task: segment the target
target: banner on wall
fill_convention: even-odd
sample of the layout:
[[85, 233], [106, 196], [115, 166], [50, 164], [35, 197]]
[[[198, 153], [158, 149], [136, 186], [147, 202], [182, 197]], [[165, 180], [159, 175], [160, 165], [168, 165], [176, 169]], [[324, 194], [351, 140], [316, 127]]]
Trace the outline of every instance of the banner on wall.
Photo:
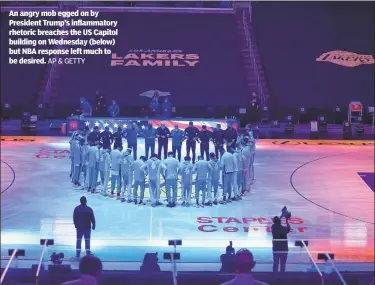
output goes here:
[[346, 67], [356, 67], [365, 64], [374, 64], [374, 57], [371, 55], [364, 55], [346, 51], [336, 50], [337, 51], [332, 51], [324, 53], [317, 58], [316, 61], [319, 62], [331, 62], [331, 63]]
[[129, 51], [124, 55], [119, 55], [112, 52], [110, 65], [113, 66], [138, 67], [196, 67], [199, 62], [199, 55], [196, 53], [187, 53], [181, 50], [161, 50], [149, 49], [145, 50], [139, 49]]

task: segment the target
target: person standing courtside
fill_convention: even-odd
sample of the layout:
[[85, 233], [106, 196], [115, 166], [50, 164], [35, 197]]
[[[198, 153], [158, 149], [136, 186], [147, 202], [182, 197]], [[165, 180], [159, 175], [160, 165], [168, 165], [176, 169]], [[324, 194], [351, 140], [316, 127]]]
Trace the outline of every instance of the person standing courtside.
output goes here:
[[259, 96], [254, 92], [253, 91], [252, 96], [247, 112], [248, 116], [248, 120], [251, 122], [259, 122], [259, 117], [260, 105], [260, 101], [261, 103]]
[[117, 185], [117, 199], [120, 199], [121, 187], [121, 167], [122, 153], [122, 149], [120, 148], [116, 148], [118, 149], [114, 149], [111, 153], [111, 197], [115, 196], [114, 195], [114, 191]]
[[108, 107], [108, 112], [111, 117], [117, 117], [120, 113], [120, 108], [118, 104], [117, 104], [115, 100], [112, 100], [112, 104]]
[[88, 145], [93, 144], [95, 144], [100, 141], [100, 131], [98, 126], [95, 126], [92, 132], [89, 133], [87, 137], [87, 141]]
[[117, 130], [113, 135], [114, 145], [114, 149], [118, 148], [119, 147], [123, 148], [122, 135], [123, 137], [122, 128], [120, 127], [119, 126]]
[[111, 158], [110, 154], [108, 149], [101, 149], [99, 152], [99, 165], [100, 179], [102, 188], [101, 191], [101, 195], [106, 196], [107, 196], [108, 185], [110, 176]]
[[235, 163], [233, 155], [234, 150], [230, 148], [230, 149], [223, 154], [221, 158], [221, 167], [223, 174], [223, 201], [227, 201], [226, 198], [228, 194], [228, 202], [231, 202], [231, 195], [233, 187], [234, 179]]
[[236, 145], [237, 137], [238, 136], [237, 132], [233, 127], [233, 123], [229, 122], [231, 123], [228, 123], [228, 127], [224, 132], [224, 141], [226, 145], [226, 149], [228, 152], [228, 149], [232, 148], [233, 150], [236, 149]]
[[79, 130], [73, 132], [71, 139], [69, 141], [70, 146], [70, 150], [71, 156], [70, 155], [71, 161], [71, 169], [70, 176], [72, 179], [72, 183], [74, 183], [73, 175], [74, 169], [74, 165], [72, 156], [74, 143], [77, 137], [80, 136], [81, 133], [83, 133], [83, 130], [79, 129]]
[[244, 192], [250, 191], [251, 182], [250, 171], [249, 173], [251, 162], [251, 157], [252, 157], [249, 139], [249, 137], [244, 137], [243, 142], [244, 145], [242, 151], [243, 159], [243, 167], [242, 186], [242, 190], [243, 188], [242, 194], [244, 194]]
[[235, 168], [233, 185], [233, 189], [234, 195], [233, 200], [242, 200], [241, 195], [242, 194], [243, 194], [242, 188], [243, 172], [243, 165], [246, 158], [243, 154], [241, 147], [236, 147], [238, 148], [234, 151], [233, 156], [235, 164]]
[[82, 134], [83, 138], [82, 143], [83, 141], [83, 145], [81, 146], [82, 154], [81, 172], [83, 173], [83, 177], [82, 190], [88, 188], [88, 181], [87, 177], [88, 173], [88, 150], [89, 146], [88, 142], [88, 138], [90, 134], [90, 130], [89, 129], [86, 125]]
[[88, 174], [89, 170], [88, 151], [89, 153], [90, 146], [87, 141], [86, 141], [82, 147], [82, 164], [83, 179], [82, 190], [87, 189], [88, 189], [89, 182], [89, 178]]
[[251, 154], [250, 166], [249, 168], [250, 184], [253, 184], [255, 178], [254, 175], [254, 164], [256, 148], [255, 140], [250, 140], [249, 142], [249, 146]]
[[127, 140], [128, 146], [128, 148], [131, 148], [133, 152], [133, 157], [135, 161], [137, 158], [137, 140], [138, 128], [136, 123], [134, 121], [131, 125], [131, 127], [126, 129], [125, 132], [125, 136]]
[[[184, 132], [185, 133], [186, 143], [186, 155], [192, 158], [193, 165], [195, 163], [196, 155], [196, 143], [198, 136], [199, 132], [198, 128], [197, 128], [193, 126], [193, 122], [189, 122], [189, 127], [186, 128]], [[192, 150], [192, 156], [190, 156], [190, 150]]]
[[[173, 153], [169, 151], [168, 156], [169, 157], [162, 162], [162, 163], [165, 167], [165, 179], [166, 187], [165, 185], [168, 202], [167, 208], [168, 207], [174, 207], [176, 206], [177, 196], [177, 182], [179, 170], [179, 163], [177, 159], [173, 157]], [[171, 193], [171, 189], [172, 191], [172, 196]]]
[[209, 161], [209, 144], [210, 140], [212, 137], [212, 133], [209, 131], [207, 129], [205, 125], [202, 125], [202, 129], [199, 133], [198, 136], [198, 140], [200, 144], [200, 153], [202, 157], [203, 159], [204, 157], [204, 153], [206, 156], [206, 160]]
[[82, 151], [82, 146], [81, 148], [80, 142], [77, 134], [77, 138], [72, 139], [71, 146], [71, 153], [72, 169], [73, 167], [72, 174], [72, 181], [75, 186], [81, 186], [80, 181], [80, 175], [82, 168], [82, 166], [84, 163]]
[[142, 165], [140, 169], [144, 171], [148, 176], [149, 183], [149, 190], [151, 201], [153, 207], [158, 206], [163, 204], [159, 202], [160, 194], [160, 174], [166, 170], [166, 166], [160, 162], [162, 161], [160, 160], [159, 160], [156, 154], [152, 154], [150, 159], [143, 165]]
[[224, 146], [224, 132], [221, 128], [221, 124], [217, 124], [217, 126], [215, 130], [213, 132], [213, 141], [215, 148], [215, 155], [217, 159], [221, 159], [220, 158], [224, 151], [223, 144]]
[[[182, 143], [184, 139], [184, 133], [180, 128], [179, 130], [179, 126], [176, 124], [171, 132], [172, 142], [172, 151], [174, 155], [175, 158], [178, 158], [179, 162], [181, 162], [181, 151]], [[176, 157], [176, 153], [177, 151], [177, 155]]]
[[145, 131], [145, 155], [147, 160], [149, 157], [149, 152], [151, 151], [150, 155], [154, 154], [155, 152], [155, 145], [156, 133], [156, 129], [151, 125], [153, 124], [149, 123], [147, 128]]
[[[216, 158], [215, 153], [210, 153], [210, 159], [209, 163], [211, 167], [208, 180], [208, 196], [209, 202], [208, 200], [209, 205], [212, 205], [212, 200], [214, 205], [217, 205], [217, 195], [219, 184], [221, 170], [220, 165], [220, 161]], [[212, 194], [213, 194], [213, 198], [212, 199]]]
[[133, 189], [132, 191], [133, 173], [132, 166], [134, 162], [134, 159], [132, 155], [131, 156], [132, 151], [129, 147], [122, 155], [121, 162], [122, 187], [121, 198], [121, 202], [125, 202], [126, 200], [126, 194], [127, 192], [128, 199], [127, 203], [131, 203], [132, 201], [131, 196], [132, 198]]
[[75, 208], [73, 214], [73, 222], [76, 229], [77, 236], [76, 247], [76, 257], [79, 258], [80, 256], [81, 250], [82, 236], [85, 240], [85, 244], [86, 254], [89, 255], [91, 254], [90, 248], [91, 230], [95, 230], [96, 224], [94, 213], [91, 207], [87, 207], [87, 200], [85, 196], [80, 197], [80, 205]]
[[113, 135], [110, 131], [108, 126], [106, 126], [104, 131], [100, 133], [100, 138], [102, 143], [103, 149], [109, 149], [107, 150], [111, 151], [111, 146], [113, 142]]
[[[88, 148], [88, 154], [87, 152], [88, 158], [88, 173], [89, 179], [88, 192], [95, 193], [96, 185], [97, 187], [98, 178], [99, 158], [99, 150], [97, 145], [93, 144]], [[98, 144], [99, 146], [99, 141]]]
[[184, 162], [180, 163], [180, 164], [181, 186], [183, 199], [182, 206], [184, 206], [189, 207], [191, 203], [192, 181], [193, 171], [193, 165], [191, 162], [191, 158], [187, 156], [184, 158]]
[[164, 154], [164, 159], [168, 158], [167, 157], [168, 149], [168, 138], [170, 137], [170, 133], [169, 129], [165, 126], [165, 122], [161, 122], [161, 125], [158, 129], [157, 127], [156, 135], [158, 139], [158, 155], [159, 159], [162, 159], [161, 154], [163, 148]]
[[[143, 170], [142, 166], [145, 165], [146, 159], [143, 155], [140, 158], [135, 161], [132, 165], [132, 169], [134, 174], [134, 182], [133, 197], [133, 201], [135, 205], [140, 204], [138, 205], [146, 205], [143, 201], [145, 188], [145, 173]], [[137, 200], [138, 196], [138, 188], [140, 188], [139, 203], [138, 202]]]
[[245, 128], [244, 137], [249, 137], [247, 138], [251, 141], [254, 141], [255, 140], [254, 133], [252, 129], [252, 125], [251, 124], [247, 124]]
[[[196, 193], [195, 191], [196, 199], [196, 204], [198, 207], [201, 206], [203, 207], [205, 204], [205, 199], [207, 194], [207, 190], [208, 176], [211, 169], [211, 167], [208, 162], [201, 156], [199, 156], [198, 159], [197, 163], [194, 165], [193, 172], [196, 173]], [[202, 193], [202, 203], [200, 206], [199, 201], [199, 195], [201, 191]], [[205, 205], [213, 205], [209, 203]]]

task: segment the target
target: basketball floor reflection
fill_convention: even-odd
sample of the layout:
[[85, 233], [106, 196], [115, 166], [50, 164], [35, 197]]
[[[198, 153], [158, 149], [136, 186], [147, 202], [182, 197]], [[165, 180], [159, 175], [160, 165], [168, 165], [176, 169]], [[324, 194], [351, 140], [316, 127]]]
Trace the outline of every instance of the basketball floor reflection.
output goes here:
[[[294, 247], [294, 240], [309, 240], [309, 249], [315, 259], [318, 252], [334, 253], [336, 261], [349, 262], [374, 262], [374, 193], [358, 173], [374, 173], [373, 143], [334, 144], [320, 145], [312, 141], [307, 143], [289, 142], [258, 141], [255, 165], [255, 181], [250, 193], [245, 194], [242, 201], [202, 208], [185, 208], [178, 205], [176, 208], [141, 206], [121, 202], [115, 199], [74, 189], [70, 182], [69, 144], [67, 138], [40, 137], [32, 141], [3, 141], [1, 156], [1, 232], [2, 250], [15, 247], [28, 248], [27, 255], [37, 258], [40, 253], [39, 238], [55, 238], [54, 251], [73, 255], [75, 246], [75, 231], [72, 221], [72, 212], [82, 195], [88, 196], [88, 203], [95, 211], [97, 228], [92, 235], [92, 250], [104, 260], [141, 261], [145, 252], [168, 252], [167, 239], [183, 239], [183, 245], [179, 250], [182, 260], [188, 262], [219, 262], [219, 257], [231, 239], [235, 248], [247, 247], [253, 251], [259, 263], [272, 261], [270, 225], [272, 216], [278, 215], [285, 204], [292, 213], [291, 225], [293, 229], [289, 236], [291, 251], [289, 261], [301, 259], [301, 250]], [[138, 154], [144, 153], [144, 141], [140, 138]], [[309, 260], [307, 254], [303, 260]]]

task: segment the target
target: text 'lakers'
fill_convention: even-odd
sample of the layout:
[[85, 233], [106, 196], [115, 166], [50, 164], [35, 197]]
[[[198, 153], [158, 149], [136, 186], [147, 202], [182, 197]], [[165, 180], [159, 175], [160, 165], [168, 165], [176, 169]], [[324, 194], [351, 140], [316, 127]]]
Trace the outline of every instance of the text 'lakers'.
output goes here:
[[195, 67], [199, 62], [199, 54], [181, 53], [129, 53], [122, 57], [117, 55], [118, 54], [113, 53], [111, 57], [111, 66], [123, 66], [146, 67]]

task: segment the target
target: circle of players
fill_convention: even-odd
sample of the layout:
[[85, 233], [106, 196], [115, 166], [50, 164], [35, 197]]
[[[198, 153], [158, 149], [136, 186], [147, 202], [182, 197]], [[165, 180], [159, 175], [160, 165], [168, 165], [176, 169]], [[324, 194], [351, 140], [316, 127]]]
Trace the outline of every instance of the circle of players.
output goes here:
[[[183, 131], [176, 124], [171, 132], [162, 121], [160, 128], [155, 129], [150, 123], [145, 133], [146, 156], [137, 157], [137, 123], [132, 123], [130, 127], [124, 130], [120, 128], [113, 135], [107, 126], [101, 134], [97, 126], [92, 132], [86, 127], [75, 132], [70, 140], [71, 162], [71, 176], [74, 186], [95, 194], [96, 188], [100, 185], [100, 194], [108, 197], [108, 186], [111, 181], [109, 197], [115, 197], [122, 202], [144, 205], [145, 177], [148, 176], [148, 185], [152, 207], [163, 205], [160, 201], [161, 187], [161, 176], [164, 180], [167, 199], [167, 207], [176, 207], [177, 197], [178, 179], [181, 185], [182, 206], [191, 206], [192, 186], [195, 181], [195, 200], [197, 207], [211, 206], [241, 200], [244, 193], [249, 191], [254, 179], [255, 140], [250, 125], [246, 126], [245, 132], [239, 135], [230, 123], [226, 131], [222, 130], [219, 123], [212, 133], [203, 125], [201, 132], [190, 122], [188, 127]], [[181, 161], [181, 144], [186, 139], [187, 156]], [[196, 142], [200, 143], [201, 154], [195, 162]], [[215, 147], [215, 153], [209, 153], [209, 144], [211, 140]], [[173, 152], [167, 152], [169, 138], [172, 138], [172, 146]], [[128, 148], [123, 150], [123, 139], [127, 140]], [[218, 200], [220, 184], [222, 189], [222, 199]], [[158, 143], [158, 154], [154, 153], [156, 139]], [[160, 160], [163, 147], [164, 149], [164, 159]], [[147, 157], [151, 149], [151, 158]], [[192, 158], [188, 156], [192, 150]], [[174, 158], [177, 152], [178, 159]]]

